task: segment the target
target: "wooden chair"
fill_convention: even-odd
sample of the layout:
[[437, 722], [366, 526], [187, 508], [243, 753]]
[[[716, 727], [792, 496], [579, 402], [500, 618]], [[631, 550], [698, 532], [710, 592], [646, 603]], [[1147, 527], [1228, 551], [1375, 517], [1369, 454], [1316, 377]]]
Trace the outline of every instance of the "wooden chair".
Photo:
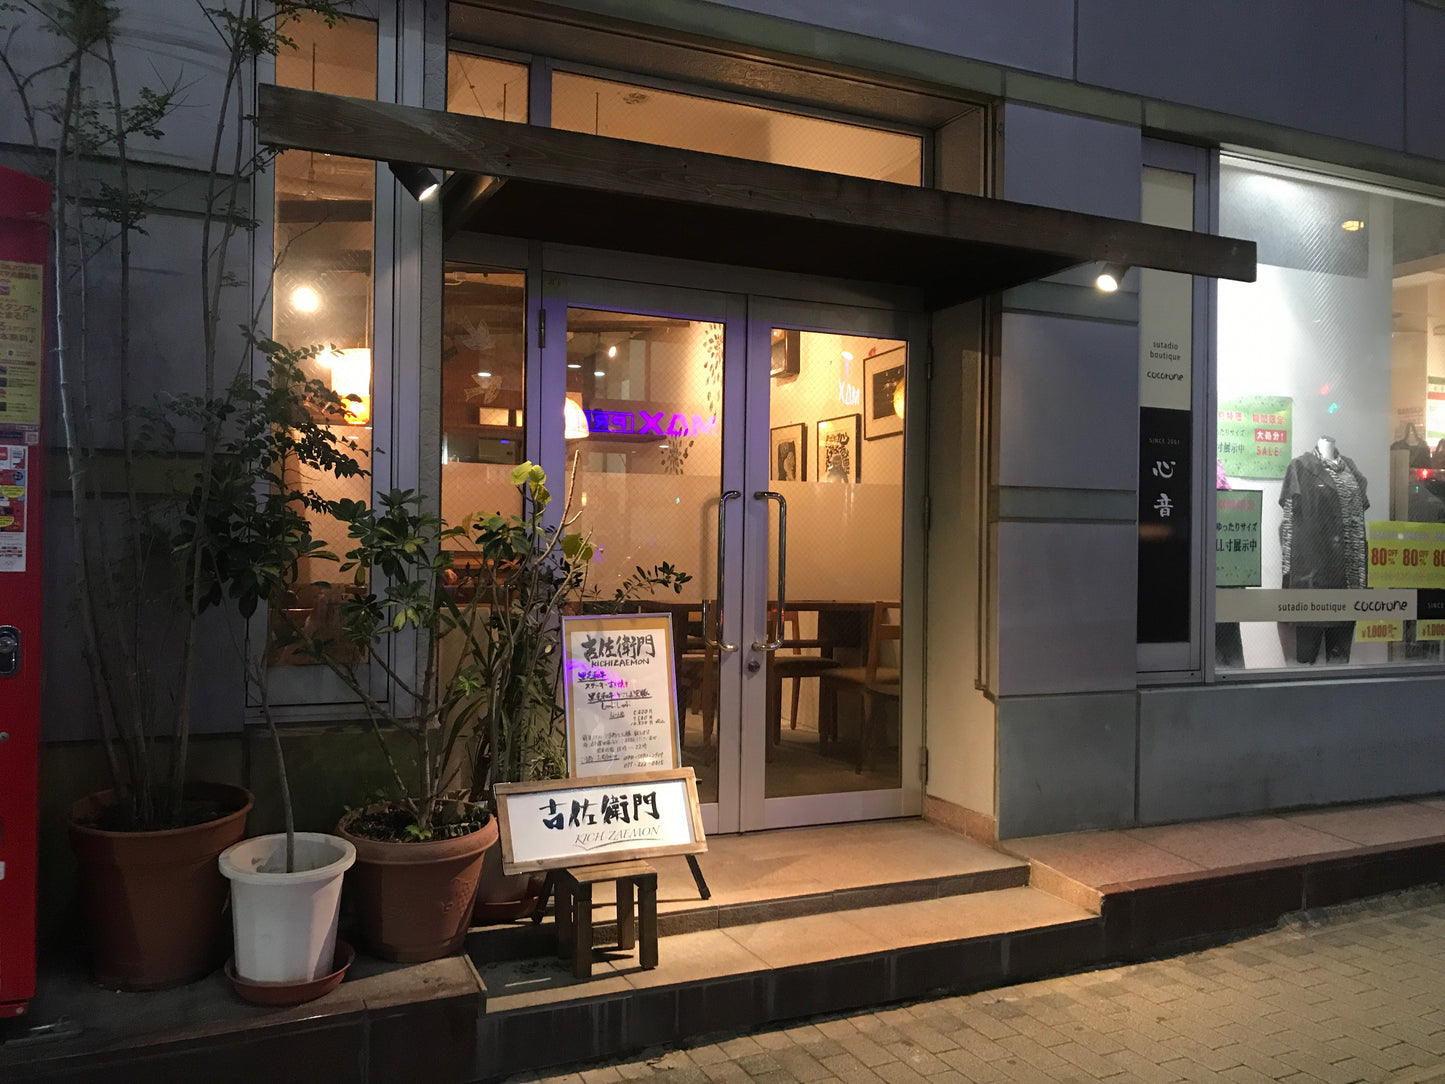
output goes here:
[[768, 664], [767, 706], [771, 740], [775, 744], [781, 740], [781, 685], [784, 680], [793, 680], [790, 713], [790, 729], [796, 729], [802, 679], [818, 677], [841, 666], [840, 662], [828, 655], [803, 653], [809, 649], [820, 649], [826, 646], [821, 640], [801, 638], [799, 610], [789, 609], [778, 615], [774, 612], [773, 616], [783, 622], [784, 648], [770, 654]]
[[898, 700], [900, 692], [900, 668], [896, 665], [884, 665], [883, 655], [884, 645], [890, 643], [898, 644], [901, 639], [901, 607], [899, 602], [881, 602], [874, 603], [864, 666], [831, 668], [820, 675], [820, 701], [825, 701], [829, 712], [829, 727], [825, 736], [822, 715], [825, 704], [820, 703], [820, 742], [826, 739], [836, 740], [836, 699], [839, 688], [851, 688], [861, 692], [862, 702], [856, 770], [862, 771], [874, 735], [882, 732], [882, 721], [878, 709], [880, 699]]
[[704, 749], [710, 748], [715, 722], [718, 680], [718, 660], [716, 650], [709, 646], [705, 634], [705, 609], [699, 604], [674, 617], [675, 624], [674, 633], [680, 650], [676, 660], [676, 671], [679, 688], [679, 722], [685, 731], [685, 713], [688, 706], [696, 706], [702, 721], [702, 737]]
[[637, 604], [639, 610], [672, 614], [673, 634], [674, 670], [677, 683], [677, 717], [680, 749], [686, 732], [686, 711], [694, 706], [702, 716], [703, 747], [710, 747], [715, 724], [718, 670], [716, 651], [708, 646], [704, 630], [704, 603], [677, 603], [661, 600], [642, 600]]

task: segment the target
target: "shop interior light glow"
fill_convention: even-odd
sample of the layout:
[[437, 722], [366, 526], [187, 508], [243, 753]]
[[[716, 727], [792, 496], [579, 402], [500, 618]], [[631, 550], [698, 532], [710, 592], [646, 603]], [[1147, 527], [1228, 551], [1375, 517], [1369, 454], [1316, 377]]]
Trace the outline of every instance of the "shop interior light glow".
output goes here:
[[318, 360], [330, 369], [330, 387], [341, 398], [346, 409], [346, 424], [362, 426], [369, 425], [371, 420], [371, 393], [372, 359], [371, 350], [365, 347], [340, 350], [329, 350], [319, 355]]
[[[580, 403], [569, 396], [564, 401], [564, 436], [566, 440], [582, 439], [590, 436], [590, 427], [585, 413]], [[582, 502], [585, 504], [585, 495]]]
[[297, 312], [311, 313], [319, 310], [321, 303], [321, 297], [315, 289], [309, 286], [301, 286], [292, 291], [291, 298], [291, 305]]

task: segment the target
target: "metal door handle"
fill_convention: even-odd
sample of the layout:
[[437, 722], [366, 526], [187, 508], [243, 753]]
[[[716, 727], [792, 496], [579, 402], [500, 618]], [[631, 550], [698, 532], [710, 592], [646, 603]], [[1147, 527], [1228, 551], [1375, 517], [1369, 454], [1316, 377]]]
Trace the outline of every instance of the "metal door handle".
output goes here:
[[779, 512], [776, 604], [777, 610], [776, 638], [769, 638], [762, 642], [754, 642], [753, 646], [754, 650], [764, 652], [774, 651], [782, 645], [785, 605], [786, 562], [787, 508], [786, 500], [781, 493], [770, 491], [759, 491], [754, 493], [754, 498], [760, 500], [774, 500], [778, 502]]
[[724, 614], [723, 603], [725, 584], [725, 504], [727, 500], [741, 497], [741, 491], [731, 490], [721, 493], [718, 506], [716, 576], [716, 596], [714, 603], [716, 610], [716, 639], [709, 634], [708, 601], [703, 601], [703, 634], [706, 645], [721, 652], [735, 652], [739, 646], [725, 641], [723, 623]]

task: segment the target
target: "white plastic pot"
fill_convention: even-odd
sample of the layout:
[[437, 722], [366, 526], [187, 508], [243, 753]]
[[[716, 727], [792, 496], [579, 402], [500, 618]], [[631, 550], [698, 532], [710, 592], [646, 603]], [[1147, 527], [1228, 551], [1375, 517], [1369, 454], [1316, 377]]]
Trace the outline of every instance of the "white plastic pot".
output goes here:
[[348, 841], [326, 833], [295, 833], [295, 872], [285, 873], [285, 833], [257, 837], [235, 844], [219, 855], [220, 871], [230, 880], [235, 948], [235, 972], [250, 982], [305, 982], [328, 975], [333, 969], [340, 896], [344, 872], [356, 861], [355, 847]]

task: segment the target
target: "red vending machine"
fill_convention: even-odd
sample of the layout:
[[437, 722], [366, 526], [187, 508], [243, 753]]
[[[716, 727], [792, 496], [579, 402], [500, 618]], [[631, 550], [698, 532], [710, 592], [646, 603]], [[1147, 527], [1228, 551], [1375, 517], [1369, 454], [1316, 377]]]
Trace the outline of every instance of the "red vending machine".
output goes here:
[[41, 642], [42, 371], [51, 191], [47, 183], [0, 166], [0, 1018], [23, 1015], [35, 990], [37, 857]]

